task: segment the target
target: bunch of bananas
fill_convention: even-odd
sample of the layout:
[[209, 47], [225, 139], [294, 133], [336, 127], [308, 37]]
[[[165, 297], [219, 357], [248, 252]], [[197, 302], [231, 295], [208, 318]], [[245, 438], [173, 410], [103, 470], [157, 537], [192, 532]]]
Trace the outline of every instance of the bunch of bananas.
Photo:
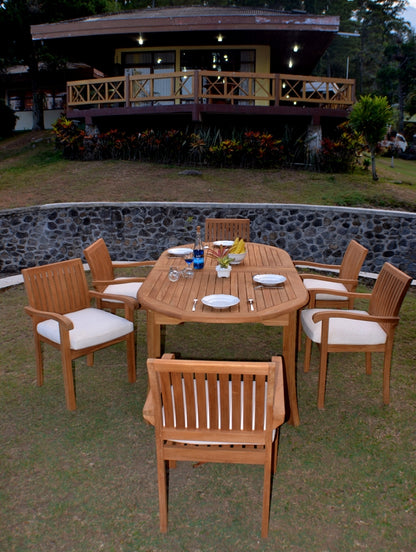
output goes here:
[[238, 238], [235, 238], [234, 242], [229, 251], [229, 253], [234, 254], [240, 254], [245, 253], [246, 249], [245, 243], [243, 239], [236, 237]]

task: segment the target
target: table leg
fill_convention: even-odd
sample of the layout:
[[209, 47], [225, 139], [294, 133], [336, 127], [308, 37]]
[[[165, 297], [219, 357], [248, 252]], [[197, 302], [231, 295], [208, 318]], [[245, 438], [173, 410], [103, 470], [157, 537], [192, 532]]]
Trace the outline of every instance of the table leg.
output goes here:
[[289, 321], [288, 325], [283, 327], [283, 356], [290, 412], [289, 423], [297, 427], [300, 423], [297, 399], [296, 376], [296, 358], [297, 336], [297, 312], [295, 311], [289, 313]]
[[148, 310], [147, 313], [147, 342], [148, 358], [160, 358], [161, 354], [161, 325], [155, 322], [155, 312]]

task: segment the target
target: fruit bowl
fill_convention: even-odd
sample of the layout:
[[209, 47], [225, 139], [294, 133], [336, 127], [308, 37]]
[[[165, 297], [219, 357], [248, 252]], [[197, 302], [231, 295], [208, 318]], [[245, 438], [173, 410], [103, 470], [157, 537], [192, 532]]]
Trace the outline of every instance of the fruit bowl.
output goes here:
[[246, 252], [238, 254], [236, 253], [228, 253], [228, 255], [231, 259], [231, 260], [230, 264], [234, 265], [239, 264], [243, 261], [246, 255]]

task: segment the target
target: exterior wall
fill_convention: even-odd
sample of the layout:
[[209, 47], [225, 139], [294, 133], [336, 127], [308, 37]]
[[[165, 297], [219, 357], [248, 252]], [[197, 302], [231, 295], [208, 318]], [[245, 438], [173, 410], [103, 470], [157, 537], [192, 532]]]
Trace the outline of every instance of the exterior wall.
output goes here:
[[[32, 111], [16, 111], [15, 114], [18, 118], [15, 127], [15, 131], [32, 130], [33, 124], [33, 116]], [[44, 110], [44, 129], [51, 129], [54, 122], [59, 118], [62, 113], [62, 109], [53, 109], [49, 110]]]
[[273, 245], [283, 248], [295, 259], [306, 259], [335, 264], [339, 264], [349, 241], [354, 238], [368, 248], [369, 253], [363, 267], [365, 272], [378, 273], [386, 260], [416, 278], [416, 213], [394, 211], [283, 204], [241, 204], [134, 202], [117, 204], [103, 203], [56, 204], [0, 211], [0, 272], [5, 275], [19, 272], [23, 268], [82, 256], [83, 249], [98, 238], [103, 237], [108, 245], [112, 258], [119, 260], [133, 260], [156, 259], [164, 249], [171, 245], [168, 239], [174, 237], [178, 244], [192, 243], [197, 225], [204, 227], [205, 217], [248, 217], [251, 221], [251, 241]]

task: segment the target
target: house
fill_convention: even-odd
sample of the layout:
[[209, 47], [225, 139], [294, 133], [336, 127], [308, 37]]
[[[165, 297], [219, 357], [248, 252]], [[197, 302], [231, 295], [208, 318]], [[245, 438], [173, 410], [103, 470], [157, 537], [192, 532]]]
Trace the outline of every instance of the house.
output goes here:
[[[67, 63], [63, 68], [53, 71], [40, 62], [39, 67], [39, 85], [43, 95], [43, 104], [44, 111], [43, 115], [45, 128], [51, 128], [56, 119], [65, 111], [66, 95], [66, 81], [72, 80], [99, 78], [104, 75], [83, 63]], [[15, 128], [18, 131], [31, 130], [33, 125], [32, 109], [33, 105], [32, 85], [28, 66], [22, 65], [17, 65], [8, 68], [5, 72], [0, 74], [0, 95], [8, 106], [13, 109], [17, 118]]]
[[114, 126], [182, 125], [202, 123], [278, 127], [288, 123], [309, 128], [313, 136], [319, 135], [326, 125], [334, 126], [345, 119], [354, 100], [354, 80], [312, 76], [313, 70], [339, 30], [339, 17], [253, 8], [197, 6], [184, 7], [150, 8], [31, 26], [33, 40], [45, 43], [57, 53], [70, 57], [74, 61], [81, 61], [101, 72], [105, 77], [67, 82], [66, 117], [83, 121], [88, 126], [102, 129]]

